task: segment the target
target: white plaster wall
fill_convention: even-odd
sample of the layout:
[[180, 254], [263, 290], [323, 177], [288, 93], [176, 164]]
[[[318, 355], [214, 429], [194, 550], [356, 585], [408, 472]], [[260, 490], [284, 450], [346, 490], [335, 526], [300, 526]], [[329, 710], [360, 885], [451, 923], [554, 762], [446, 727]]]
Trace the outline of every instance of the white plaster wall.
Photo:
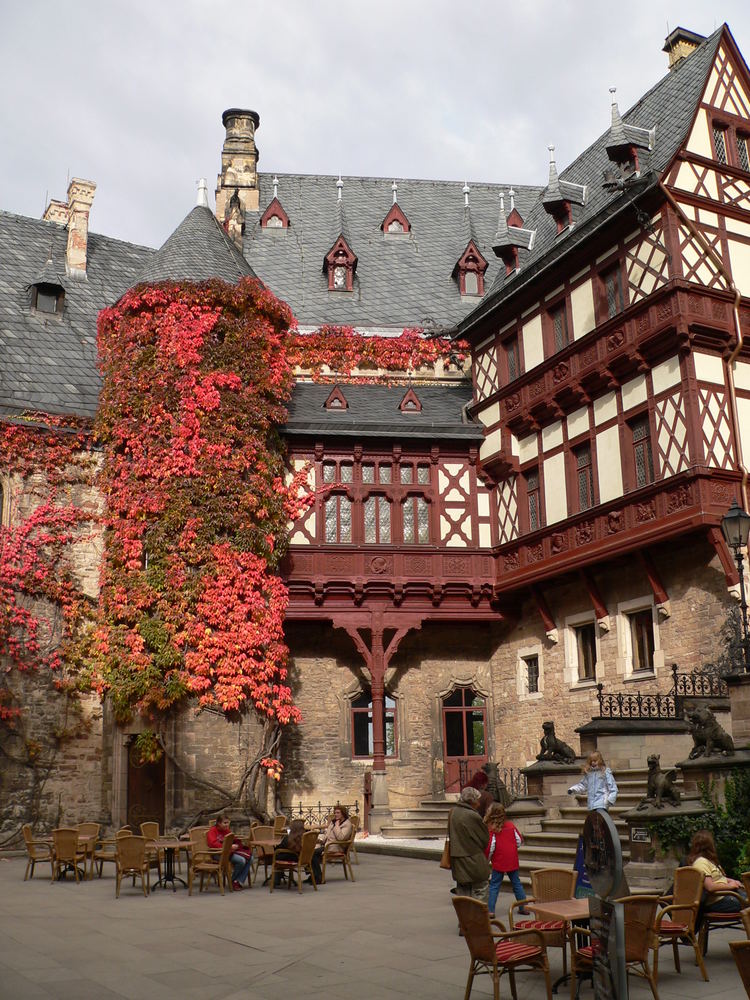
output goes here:
[[496, 402], [481, 410], [477, 414], [481, 423], [486, 427], [488, 427], [498, 423], [500, 419], [500, 406], [498, 402]]
[[522, 327], [522, 336], [524, 351], [525, 368], [527, 372], [532, 368], [540, 364], [544, 359], [544, 355], [542, 335], [542, 322], [541, 315], [537, 315]]
[[617, 417], [617, 400], [615, 391], [611, 391], [596, 399], [593, 404], [594, 416], [594, 421], [597, 426], [606, 421]]
[[534, 433], [518, 440], [518, 455], [520, 463], [524, 463], [538, 457], [538, 435]]
[[721, 358], [715, 355], [710, 355], [698, 352], [694, 352], [693, 356], [696, 374], [698, 380], [720, 385], [724, 386], [724, 366]]
[[572, 439], [583, 433], [587, 433], [590, 429], [589, 412], [588, 407], [583, 407], [567, 415], [567, 420], [568, 438]]
[[687, 149], [692, 152], [710, 159], [714, 158], [711, 144], [707, 114], [705, 110], [701, 108], [698, 112], [695, 122], [687, 143]]
[[567, 495], [565, 475], [565, 458], [564, 453], [560, 453], [544, 461], [543, 467], [545, 498], [546, 524], [551, 524], [567, 518]]
[[736, 388], [750, 392], [750, 363], [742, 362], [735, 362], [734, 367], [734, 379]]
[[750, 399], [738, 397], [737, 403], [740, 437], [745, 463], [750, 453]]
[[750, 295], [750, 244], [737, 242], [729, 237], [728, 242], [729, 255], [731, 266], [732, 276], [737, 287], [743, 295]]
[[596, 323], [594, 309], [594, 299], [592, 281], [589, 279], [572, 290], [570, 297], [574, 339], [578, 339], [595, 328]]
[[542, 429], [542, 446], [544, 451], [548, 451], [563, 444], [562, 421], [555, 421]]
[[681, 378], [680, 373], [679, 358], [675, 356], [652, 368], [652, 379], [654, 394], [657, 395], [674, 385], [679, 383]]
[[647, 396], [647, 389], [645, 375], [639, 375], [621, 386], [621, 392], [623, 411], [625, 411], [646, 402]]
[[599, 496], [602, 503], [623, 495], [622, 468], [619, 433], [619, 426], [615, 425], [595, 435], [596, 441], [599, 489]]
[[491, 457], [501, 452], [502, 442], [501, 430], [499, 428], [486, 435], [482, 443], [480, 450], [480, 461], [486, 461]]

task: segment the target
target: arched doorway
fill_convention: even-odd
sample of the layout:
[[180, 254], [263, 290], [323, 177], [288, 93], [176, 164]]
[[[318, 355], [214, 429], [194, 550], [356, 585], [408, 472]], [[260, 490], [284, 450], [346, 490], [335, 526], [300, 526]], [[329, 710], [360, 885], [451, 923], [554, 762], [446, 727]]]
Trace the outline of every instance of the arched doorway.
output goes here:
[[141, 822], [154, 821], [159, 822], [160, 830], [164, 831], [165, 813], [165, 759], [163, 754], [157, 762], [142, 762], [135, 745], [135, 737], [131, 737], [128, 748], [127, 795], [127, 822], [135, 831], [139, 831]]
[[457, 687], [442, 700], [445, 792], [457, 792], [487, 760], [486, 715], [486, 699], [472, 687]]

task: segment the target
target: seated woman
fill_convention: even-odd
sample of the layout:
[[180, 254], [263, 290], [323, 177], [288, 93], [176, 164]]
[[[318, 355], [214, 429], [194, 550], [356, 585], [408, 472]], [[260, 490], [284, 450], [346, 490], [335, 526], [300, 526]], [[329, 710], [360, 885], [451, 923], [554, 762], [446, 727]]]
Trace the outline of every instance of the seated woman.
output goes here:
[[[740, 881], [727, 877], [719, 864], [713, 835], [708, 829], [695, 832], [691, 840], [687, 863], [705, 875], [704, 887], [707, 894], [702, 909], [713, 912], [728, 913], [738, 912], [748, 905], [747, 896]], [[718, 890], [732, 890], [742, 898], [731, 895], [717, 895]]]
[[[248, 876], [252, 861], [252, 852], [244, 846], [239, 839], [233, 838], [232, 853], [230, 857], [233, 869], [232, 886], [234, 891], [242, 890], [242, 884]], [[207, 831], [206, 836], [208, 847], [216, 851], [222, 847], [225, 837], [230, 834], [230, 820], [228, 814], [221, 814], [217, 818], [214, 826]]]
[[[305, 825], [302, 819], [291, 820], [289, 831], [283, 838], [275, 850], [275, 855], [279, 860], [294, 861], [298, 859], [302, 846], [302, 837], [305, 831]], [[275, 888], [282, 884], [283, 877], [283, 873], [277, 872], [274, 882]]]
[[[319, 837], [318, 845], [313, 855], [312, 866], [314, 876], [317, 885], [322, 877], [321, 860], [323, 853], [327, 848], [328, 853], [343, 853], [343, 848], [336, 846], [352, 837], [353, 829], [352, 824], [349, 819], [347, 807], [340, 805], [335, 805], [333, 815], [326, 829]], [[307, 879], [308, 884], [312, 879]]]

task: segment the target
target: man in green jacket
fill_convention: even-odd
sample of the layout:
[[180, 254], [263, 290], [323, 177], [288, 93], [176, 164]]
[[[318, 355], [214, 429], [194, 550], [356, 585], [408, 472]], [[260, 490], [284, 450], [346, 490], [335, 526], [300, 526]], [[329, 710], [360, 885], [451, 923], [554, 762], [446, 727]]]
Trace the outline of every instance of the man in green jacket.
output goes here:
[[451, 812], [449, 826], [450, 853], [452, 874], [457, 884], [454, 894], [469, 896], [486, 903], [488, 899], [488, 881], [491, 869], [485, 854], [489, 841], [489, 832], [479, 813], [481, 796], [479, 790], [467, 786], [461, 792], [459, 800]]

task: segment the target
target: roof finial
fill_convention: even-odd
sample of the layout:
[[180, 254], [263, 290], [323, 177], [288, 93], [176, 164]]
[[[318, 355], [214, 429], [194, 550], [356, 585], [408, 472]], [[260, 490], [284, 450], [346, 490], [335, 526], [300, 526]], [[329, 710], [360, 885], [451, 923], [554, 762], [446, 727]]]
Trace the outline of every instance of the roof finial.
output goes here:
[[465, 203], [465, 207], [469, 207], [469, 200], [470, 188], [467, 181], [465, 181], [462, 191], [464, 195]]
[[504, 193], [502, 190], [499, 192], [500, 204], [500, 209], [501, 217], [505, 217], [504, 197]]
[[201, 178], [198, 183], [198, 188], [196, 205], [199, 206], [208, 208], [208, 198], [207, 183], [205, 178]]
[[397, 192], [398, 186], [395, 178], [392, 183], [393, 203], [396, 204], [397, 202]]
[[340, 173], [337, 182], [336, 180], [337, 194], [337, 200], [340, 202], [342, 199], [343, 181]]
[[273, 197], [276, 198], [278, 197], [278, 186], [279, 182], [278, 178], [275, 174], [272, 181], [273, 185]]
[[514, 198], [515, 200], [515, 192], [512, 186], [509, 190], [510, 204], [511, 212], [513, 212], [515, 207]]

